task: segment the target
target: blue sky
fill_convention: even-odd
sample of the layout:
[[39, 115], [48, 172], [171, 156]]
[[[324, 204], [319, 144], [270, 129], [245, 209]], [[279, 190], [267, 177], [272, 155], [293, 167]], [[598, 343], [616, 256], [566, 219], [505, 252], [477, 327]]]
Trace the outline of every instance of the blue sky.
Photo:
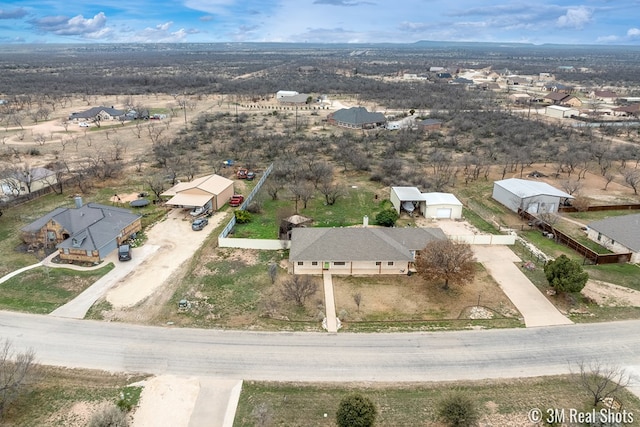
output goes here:
[[79, 43], [98, 42], [105, 43], [138, 42], [160, 43], [167, 42], [313, 42], [336, 43], [414, 42], [421, 40], [591, 44], [640, 45], [640, 0], [547, 0], [525, 1], [472, 0], [174, 0], [0, 0], [0, 43]]

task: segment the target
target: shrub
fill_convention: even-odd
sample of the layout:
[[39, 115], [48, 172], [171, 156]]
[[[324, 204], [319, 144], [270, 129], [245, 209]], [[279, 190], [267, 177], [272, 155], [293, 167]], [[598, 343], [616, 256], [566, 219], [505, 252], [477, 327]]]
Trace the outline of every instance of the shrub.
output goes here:
[[338, 427], [369, 427], [373, 425], [377, 415], [377, 411], [375, 405], [370, 399], [359, 394], [352, 394], [342, 399], [339, 405], [336, 417]]
[[127, 427], [128, 423], [126, 414], [114, 405], [107, 405], [102, 408], [92, 416], [88, 423], [88, 427]]
[[547, 263], [544, 268], [545, 275], [550, 285], [559, 293], [568, 292], [568, 293], [579, 292], [584, 288], [588, 279], [588, 273], [584, 272], [580, 264], [570, 259], [566, 255], [562, 255], [554, 260]]
[[437, 411], [439, 419], [449, 426], [454, 427], [467, 427], [476, 425], [479, 419], [479, 412], [475, 403], [472, 399], [462, 392], [458, 391], [443, 398], [438, 404], [438, 411]]
[[252, 220], [252, 216], [251, 213], [245, 210], [236, 210], [235, 213], [236, 222], [240, 224], [243, 224], [248, 223]]
[[387, 227], [391, 227], [394, 226], [399, 217], [399, 216], [395, 209], [391, 208], [380, 211], [375, 218], [377, 224]]

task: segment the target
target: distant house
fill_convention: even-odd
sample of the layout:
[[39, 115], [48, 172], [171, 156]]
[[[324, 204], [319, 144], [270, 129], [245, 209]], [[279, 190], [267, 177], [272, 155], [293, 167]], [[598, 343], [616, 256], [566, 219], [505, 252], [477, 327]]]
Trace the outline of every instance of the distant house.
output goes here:
[[413, 266], [417, 252], [423, 249], [430, 241], [447, 239], [440, 228], [393, 228], [365, 227], [363, 228], [294, 228], [291, 233], [291, 245], [289, 258], [293, 274], [322, 274], [324, 270], [334, 274], [352, 275], [357, 274], [407, 274]]
[[0, 180], [0, 192], [6, 196], [18, 196], [21, 194], [30, 193], [48, 187], [57, 183], [56, 173], [54, 171], [40, 167], [20, 169], [14, 171], [1, 179]]
[[619, 116], [640, 117], [640, 103], [632, 104], [620, 107], [614, 108], [613, 111], [614, 115]]
[[425, 193], [420, 192], [416, 187], [391, 187], [390, 195], [390, 199], [395, 209], [399, 213], [405, 211], [411, 214], [416, 211], [429, 218], [446, 219], [457, 219], [462, 217], [462, 204], [453, 194], [437, 192]]
[[527, 104], [531, 101], [532, 97], [528, 94], [524, 93], [513, 93], [508, 96], [508, 97], [510, 101], [516, 104]]
[[543, 101], [555, 105], [568, 106], [575, 107], [579, 107], [583, 104], [581, 100], [575, 96], [571, 95], [561, 92], [549, 92], [543, 99]]
[[311, 96], [308, 94], [302, 93], [298, 94], [289, 96], [282, 96], [277, 98], [278, 102], [283, 105], [303, 105], [307, 104], [309, 99]]
[[440, 129], [442, 126], [443, 121], [436, 119], [426, 119], [419, 121], [417, 124], [418, 130], [422, 131], [423, 132], [432, 131]]
[[165, 202], [167, 205], [187, 207], [193, 208], [206, 206], [214, 210], [218, 210], [226, 203], [230, 200], [234, 193], [233, 181], [219, 175], [213, 174], [197, 178], [189, 182], [179, 183], [162, 193], [161, 196], [171, 198]]
[[559, 206], [574, 197], [544, 182], [527, 180], [515, 178], [511, 178], [494, 182], [492, 197], [494, 199], [511, 210], [517, 212], [521, 209], [532, 214], [557, 212]]
[[608, 218], [590, 223], [587, 228], [587, 236], [592, 240], [615, 253], [632, 253], [630, 262], [635, 263], [640, 263], [640, 214], [633, 214], [631, 215], [617, 216]]
[[327, 119], [330, 124], [342, 127], [358, 129], [371, 129], [383, 126], [387, 123], [384, 114], [376, 112], [369, 112], [365, 107], [350, 107], [352, 108], [338, 110], [330, 114]]
[[21, 229], [22, 240], [31, 247], [50, 247], [55, 246], [59, 251], [60, 259], [64, 261], [98, 262], [102, 260], [122, 243], [141, 230], [141, 216], [132, 213], [125, 209], [94, 203], [82, 204], [81, 198], [76, 197], [76, 208], [58, 208]]
[[117, 120], [125, 115], [125, 111], [116, 109], [111, 107], [98, 106], [100, 107], [94, 107], [88, 110], [81, 112], [75, 112], [70, 115], [69, 118], [70, 121], [85, 121], [83, 120], [100, 121]]
[[276, 99], [279, 100], [280, 98], [294, 96], [300, 94], [296, 91], [291, 91], [281, 90], [277, 92], [276, 93]]
[[590, 93], [589, 96], [592, 99], [600, 101], [609, 103], [613, 103], [618, 100], [619, 97], [617, 93], [609, 90], [595, 90]]
[[568, 94], [572, 93], [575, 89], [571, 86], [556, 82], [546, 82], [542, 87], [542, 89], [547, 91], [554, 92], [558, 92]]

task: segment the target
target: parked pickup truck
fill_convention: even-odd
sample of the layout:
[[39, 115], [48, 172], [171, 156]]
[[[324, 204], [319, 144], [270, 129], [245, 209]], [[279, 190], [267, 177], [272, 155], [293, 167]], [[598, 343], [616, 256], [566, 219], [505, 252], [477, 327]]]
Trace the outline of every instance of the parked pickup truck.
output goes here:
[[231, 197], [229, 204], [232, 207], [237, 207], [241, 205], [242, 204], [244, 200], [244, 196], [242, 195], [236, 194]]

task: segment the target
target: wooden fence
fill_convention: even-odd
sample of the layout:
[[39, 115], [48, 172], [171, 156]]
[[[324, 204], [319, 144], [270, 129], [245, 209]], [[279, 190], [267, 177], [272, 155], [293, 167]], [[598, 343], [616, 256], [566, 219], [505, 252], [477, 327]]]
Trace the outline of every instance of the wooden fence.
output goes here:
[[549, 224], [540, 220], [533, 215], [525, 211], [520, 209], [518, 214], [526, 220], [533, 221], [534, 226], [544, 232], [548, 233], [558, 242], [570, 248], [585, 258], [585, 260], [597, 265], [600, 264], [625, 263], [631, 260], [631, 253], [600, 254], [585, 246], [565, 233], [556, 229]]
[[[640, 209], [640, 204], [625, 204], [621, 205], [606, 205], [594, 206], [590, 206], [584, 211], [600, 211], [623, 210], [636, 210]], [[558, 210], [561, 212], [568, 212], [566, 213], [578, 212], [579, 210], [572, 206], [560, 206]]]

